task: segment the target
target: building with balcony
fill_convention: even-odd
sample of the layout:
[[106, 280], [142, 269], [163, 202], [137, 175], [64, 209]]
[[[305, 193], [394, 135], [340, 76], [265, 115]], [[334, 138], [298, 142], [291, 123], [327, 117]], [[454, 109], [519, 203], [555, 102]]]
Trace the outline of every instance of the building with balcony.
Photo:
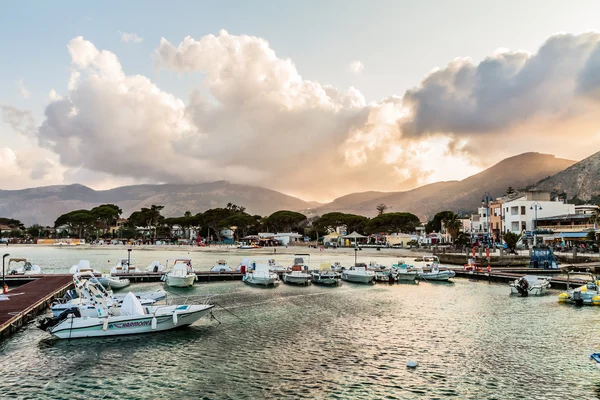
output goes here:
[[535, 228], [535, 221], [544, 218], [575, 214], [575, 205], [571, 204], [566, 204], [561, 201], [552, 201], [549, 192], [530, 191], [521, 196], [502, 204], [503, 224], [503, 233], [510, 232], [520, 234], [527, 231], [533, 231]]

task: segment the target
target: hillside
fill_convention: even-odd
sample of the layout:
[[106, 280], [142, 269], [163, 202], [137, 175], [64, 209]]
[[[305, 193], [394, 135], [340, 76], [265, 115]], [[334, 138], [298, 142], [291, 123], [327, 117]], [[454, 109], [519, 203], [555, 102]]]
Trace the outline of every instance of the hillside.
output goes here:
[[477, 174], [460, 181], [439, 182], [420, 187], [410, 191], [387, 193], [371, 197], [366, 200], [354, 203], [348, 201], [353, 195], [342, 197], [316, 210], [320, 214], [332, 211], [339, 211], [370, 216], [376, 215], [376, 206], [381, 203], [386, 204], [388, 208], [387, 212], [397, 212], [404, 211], [414, 213], [425, 221], [437, 212], [445, 210], [452, 210], [456, 212], [467, 212], [475, 210], [480, 205], [483, 194], [487, 191], [494, 197], [502, 196], [508, 186], [519, 188], [534, 184], [541, 179], [554, 174], [574, 164], [575, 161], [557, 158], [552, 155], [536, 153], [525, 153], [504, 160]]
[[550, 191], [555, 190], [559, 193], [566, 193], [568, 199], [577, 198], [581, 200], [588, 201], [600, 197], [600, 151], [590, 156], [554, 175], [537, 183], [536, 188], [543, 190]]
[[164, 205], [163, 215], [168, 216], [181, 215], [188, 210], [194, 213], [205, 211], [206, 209], [225, 206], [229, 202], [245, 206], [250, 214], [268, 215], [275, 211], [283, 209], [300, 210], [311, 208], [311, 204], [297, 198], [275, 191], [259, 187], [233, 184], [225, 181], [192, 185], [178, 184], [125, 186], [103, 191], [97, 191], [82, 185], [51, 186], [19, 190], [0, 190], [0, 216], [19, 219], [26, 225], [37, 223], [51, 226], [59, 215], [77, 209], [89, 209], [102, 203], [114, 203], [122, 208], [124, 216], [129, 216], [133, 211], [155, 204]]

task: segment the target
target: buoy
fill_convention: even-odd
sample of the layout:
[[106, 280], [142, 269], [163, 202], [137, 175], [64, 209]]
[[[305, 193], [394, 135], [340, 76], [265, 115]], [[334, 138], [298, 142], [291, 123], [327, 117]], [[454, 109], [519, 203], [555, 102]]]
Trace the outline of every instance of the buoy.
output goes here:
[[106, 331], [108, 328], [108, 319], [107, 317], [104, 321], [103, 326], [103, 331]]
[[151, 325], [152, 330], [155, 330], [157, 327], [157, 320], [155, 316], [152, 318]]
[[416, 361], [408, 361], [407, 363], [407, 367], [410, 368], [416, 368], [418, 366], [418, 362]]
[[176, 325], [177, 325], [178, 321], [177, 313], [175, 311], [173, 314], [173, 324]]
[[5, 284], [4, 283], [3, 289], [3, 293], [6, 294], [8, 293], [8, 286]]

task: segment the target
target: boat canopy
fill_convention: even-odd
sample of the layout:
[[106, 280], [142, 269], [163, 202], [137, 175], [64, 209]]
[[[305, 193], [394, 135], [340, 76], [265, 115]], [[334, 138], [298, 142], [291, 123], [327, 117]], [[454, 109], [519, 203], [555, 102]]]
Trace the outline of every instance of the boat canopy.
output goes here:
[[144, 310], [138, 298], [130, 291], [125, 297], [122, 303], [121, 308], [121, 316], [128, 316], [145, 315]]

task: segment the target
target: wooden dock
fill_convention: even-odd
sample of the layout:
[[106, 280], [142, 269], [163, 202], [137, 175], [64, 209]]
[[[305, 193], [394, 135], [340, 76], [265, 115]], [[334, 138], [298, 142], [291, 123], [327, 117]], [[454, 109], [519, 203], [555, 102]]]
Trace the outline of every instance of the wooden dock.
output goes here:
[[[30, 282], [12, 289], [8, 294], [8, 300], [0, 300], [0, 338], [10, 334], [16, 330], [43, 311], [47, 310], [50, 302], [55, 298], [63, 296], [66, 290], [70, 289], [73, 284], [73, 279], [71, 275], [44, 275], [43, 277], [37, 278], [32, 278]], [[6, 280], [11, 283], [11, 279]]]
[[[519, 271], [519, 272], [514, 271], [510, 272], [498, 271], [494, 271], [490, 274], [484, 271], [480, 272], [475, 272], [465, 271], [462, 269], [454, 269], [450, 268], [455, 271], [457, 277], [484, 281], [509, 283], [525, 275], [532, 275], [543, 276], [537, 272], [542, 272], [545, 270], [529, 269], [523, 272]], [[572, 288], [580, 286], [588, 282], [590, 280], [575, 278], [567, 279], [567, 277], [561, 276], [553, 276], [551, 279], [551, 288], [563, 290], [567, 290], [569, 285]]]

